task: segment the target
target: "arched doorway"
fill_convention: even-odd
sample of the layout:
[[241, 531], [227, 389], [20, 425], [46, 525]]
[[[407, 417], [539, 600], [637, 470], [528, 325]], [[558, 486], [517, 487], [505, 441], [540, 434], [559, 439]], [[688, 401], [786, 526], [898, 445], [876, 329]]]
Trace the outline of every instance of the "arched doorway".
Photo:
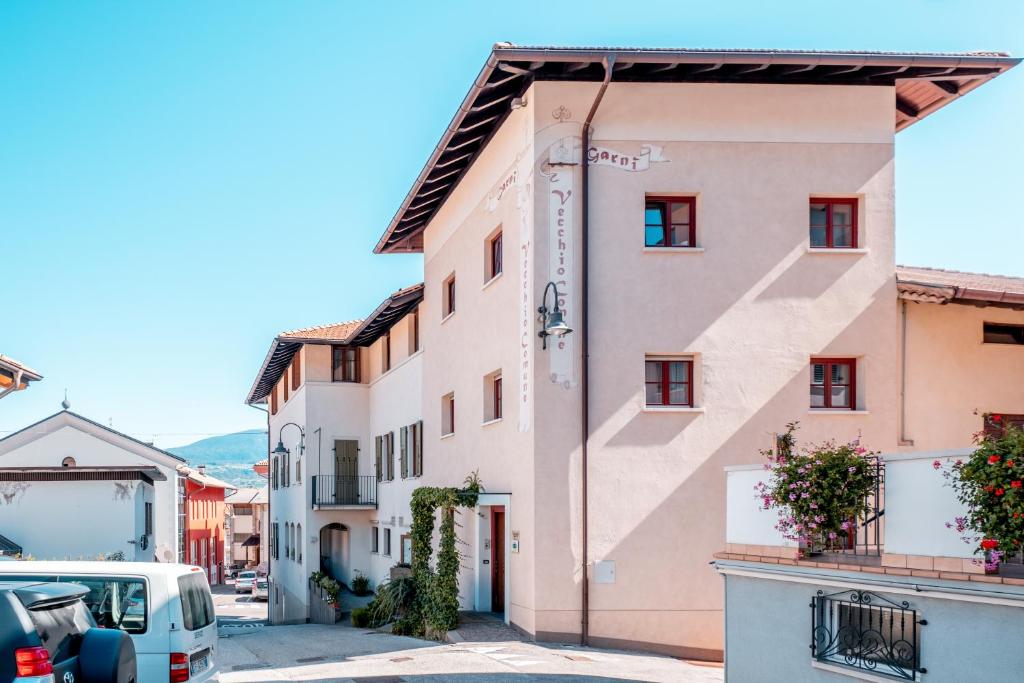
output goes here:
[[331, 523], [322, 527], [319, 532], [320, 570], [347, 585], [351, 577], [351, 565], [349, 551], [349, 528], [340, 523]]

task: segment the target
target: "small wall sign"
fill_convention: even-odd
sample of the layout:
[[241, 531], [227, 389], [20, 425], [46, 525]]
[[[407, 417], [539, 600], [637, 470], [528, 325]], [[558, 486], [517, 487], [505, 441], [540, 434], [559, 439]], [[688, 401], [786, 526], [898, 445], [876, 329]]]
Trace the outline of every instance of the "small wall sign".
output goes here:
[[520, 547], [520, 535], [518, 531], [512, 531], [511, 548], [511, 553], [519, 553]]

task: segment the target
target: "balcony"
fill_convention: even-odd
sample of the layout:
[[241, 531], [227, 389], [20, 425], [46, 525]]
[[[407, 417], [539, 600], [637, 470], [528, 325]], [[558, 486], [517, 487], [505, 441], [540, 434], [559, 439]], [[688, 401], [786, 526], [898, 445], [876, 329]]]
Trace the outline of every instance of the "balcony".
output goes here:
[[970, 453], [965, 450], [934, 453], [909, 453], [884, 456], [878, 466], [878, 486], [866, 503], [869, 512], [856, 520], [852, 533], [817, 552], [799, 548], [796, 542], [785, 538], [775, 527], [778, 511], [762, 509], [760, 499], [755, 496], [754, 486], [770, 476], [760, 465], [727, 467], [726, 554], [728, 558], [784, 564], [796, 564], [853, 570], [872, 565], [887, 573], [962, 580], [973, 574], [984, 574], [986, 569], [977, 562], [973, 546], [963, 541], [959, 533], [946, 525], [966, 511], [933, 463], [943, 465]]
[[371, 475], [362, 476], [340, 475], [316, 475], [312, 477], [311, 500], [312, 509], [375, 509], [377, 505], [376, 494], [376, 478]]

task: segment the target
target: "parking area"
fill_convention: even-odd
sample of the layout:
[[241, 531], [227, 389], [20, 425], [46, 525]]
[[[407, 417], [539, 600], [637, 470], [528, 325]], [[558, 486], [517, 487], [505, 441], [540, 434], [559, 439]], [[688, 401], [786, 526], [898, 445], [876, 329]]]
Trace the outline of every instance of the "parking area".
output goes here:
[[254, 601], [249, 593], [236, 594], [233, 579], [225, 584], [211, 586], [218, 626], [223, 627], [229, 627], [262, 626], [266, 624], [268, 613], [268, 603], [264, 601]]
[[640, 653], [512, 641], [442, 644], [338, 625], [330, 626], [309, 624], [248, 629], [221, 629], [218, 659], [221, 683], [253, 683], [267, 681], [373, 681], [377, 683], [503, 683], [509, 681], [565, 682], [575, 683], [643, 681], [670, 683], [721, 683], [724, 671], [717, 665], [707, 665]]

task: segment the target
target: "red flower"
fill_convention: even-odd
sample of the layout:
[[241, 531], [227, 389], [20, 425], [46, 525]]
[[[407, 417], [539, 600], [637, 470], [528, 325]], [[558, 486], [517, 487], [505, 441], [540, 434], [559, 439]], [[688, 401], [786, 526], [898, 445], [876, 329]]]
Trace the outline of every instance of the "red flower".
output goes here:
[[1000, 488], [998, 488], [994, 491], [996, 496], [1000, 496], [1004, 495], [1004, 489]]
[[1012, 460], [1007, 460], [1006, 462], [1006, 466], [1009, 467], [1013, 467], [1014, 465], [1014, 461]]
[[997, 455], [993, 455], [989, 457], [988, 462], [990, 464], [995, 464], [999, 462], [1001, 457]]
[[1001, 420], [1001, 415], [999, 414], [992, 414], [991, 419], [995, 422], [1000, 422]]
[[1013, 515], [1014, 518], [1019, 518], [1020, 514], [1019, 512], [1014, 512]]
[[998, 541], [994, 539], [985, 539], [981, 541], [981, 547], [986, 550], [995, 550], [998, 546]]
[[935, 459], [932, 464], [933, 468], [937, 470], [941, 468], [941, 464], [939, 460]]
[[1024, 487], [1024, 481], [1020, 480], [1015, 480], [1011, 482], [1011, 487], [1014, 488], [1022, 488], [1023, 485]]
[[990, 485], [988, 485], [984, 487], [984, 491], [988, 492], [992, 492], [994, 490], [994, 486]]

